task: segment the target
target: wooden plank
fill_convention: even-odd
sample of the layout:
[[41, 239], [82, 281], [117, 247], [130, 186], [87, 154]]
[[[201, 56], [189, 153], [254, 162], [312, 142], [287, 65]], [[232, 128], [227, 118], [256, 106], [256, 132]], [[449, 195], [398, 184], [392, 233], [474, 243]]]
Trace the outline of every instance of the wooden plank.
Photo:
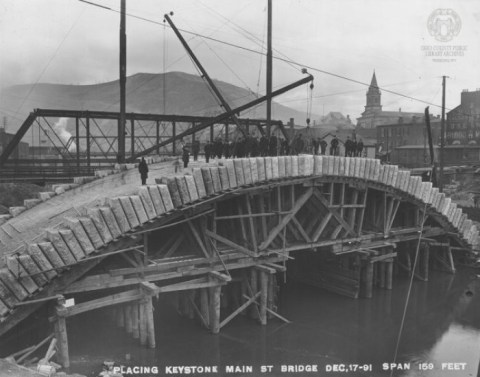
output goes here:
[[247, 212], [249, 216], [250, 231], [252, 242], [254, 249], [254, 253], [258, 252], [258, 247], [256, 235], [256, 229], [252, 215], [252, 212], [250, 200], [250, 196], [246, 195], [245, 196], [245, 200], [246, 204]]
[[333, 209], [329, 209], [329, 204], [326, 200], [319, 192], [315, 190], [313, 193], [314, 197], [327, 209], [331, 212], [334, 218], [344, 227], [347, 232], [353, 235], [356, 235], [356, 233], [352, 227], [338, 214], [338, 212]]
[[288, 223], [292, 218], [303, 206], [312, 196], [314, 192], [313, 188], [308, 188], [305, 193], [301, 195], [292, 208], [290, 214], [286, 215], [281, 221], [281, 222], [272, 229], [267, 237], [261, 244], [259, 247], [259, 250], [264, 250], [270, 245], [273, 240]]
[[204, 244], [202, 239], [199, 234], [192, 222], [193, 221], [189, 221], [187, 222], [192, 233], [196, 241], [202, 252], [206, 258], [209, 258], [210, 256]]
[[212, 232], [206, 229], [205, 233], [207, 236], [216, 240], [239, 251], [250, 256], [255, 257], [256, 253], [242, 246], [237, 244], [232, 241]]
[[109, 306], [135, 301], [141, 299], [143, 296], [141, 292], [137, 289], [133, 289], [123, 292], [114, 294], [96, 299], [81, 303], [64, 309], [64, 316], [69, 317], [73, 316], [89, 311]]
[[224, 319], [219, 325], [220, 329], [230, 322], [232, 320], [239, 314], [254, 302], [261, 294], [261, 292], [257, 292], [254, 296], [250, 298], [233, 312]]
[[209, 317], [210, 330], [215, 334], [219, 333], [220, 327], [220, 314], [221, 292], [221, 286], [209, 288], [209, 292], [210, 300], [209, 310], [210, 318]]
[[317, 242], [325, 229], [328, 223], [332, 217], [333, 216], [331, 212], [329, 212], [322, 218], [321, 222], [313, 234], [312, 239], [313, 242]]
[[309, 236], [306, 232], [302, 225], [297, 219], [295, 216], [293, 217], [292, 218], [292, 222], [296, 227], [306, 242], [311, 242], [311, 240]]

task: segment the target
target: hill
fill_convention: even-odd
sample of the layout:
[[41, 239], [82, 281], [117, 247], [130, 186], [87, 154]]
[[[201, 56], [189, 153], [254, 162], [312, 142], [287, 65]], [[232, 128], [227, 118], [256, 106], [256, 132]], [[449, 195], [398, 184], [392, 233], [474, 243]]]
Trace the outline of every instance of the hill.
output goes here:
[[[170, 72], [165, 74], [138, 73], [127, 78], [126, 94], [127, 111], [132, 112], [208, 116], [219, 114], [223, 111], [211, 93], [206, 83], [201, 77], [181, 72]], [[113, 81], [94, 85], [68, 85], [40, 83], [36, 85], [18, 85], [5, 88], [0, 94], [1, 108], [8, 111], [7, 115], [14, 113], [21, 106], [15, 119], [8, 119], [8, 132], [15, 132], [22, 120], [35, 108], [110, 111], [119, 111], [119, 81]], [[255, 99], [255, 95], [247, 90], [222, 81], [213, 80], [232, 108], [236, 107]], [[298, 124], [305, 122], [305, 113], [281, 105], [274, 102], [272, 106], [272, 118], [286, 122], [291, 118], [295, 118]], [[265, 118], [265, 103], [255, 109], [241, 114], [242, 117], [257, 118]]]

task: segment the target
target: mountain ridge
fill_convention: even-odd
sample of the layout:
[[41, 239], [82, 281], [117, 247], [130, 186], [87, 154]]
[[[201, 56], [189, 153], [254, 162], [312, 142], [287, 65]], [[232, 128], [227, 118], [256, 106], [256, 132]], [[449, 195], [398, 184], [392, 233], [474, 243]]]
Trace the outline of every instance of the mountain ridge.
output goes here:
[[[213, 95], [207, 84], [200, 76], [177, 71], [165, 73], [137, 73], [127, 77], [126, 90], [126, 112], [132, 112], [183, 115], [204, 116], [213, 116], [224, 112]], [[9, 118], [9, 114], [16, 113], [13, 123], [17, 123], [17, 127], [9, 127], [9, 132], [16, 131], [29, 112], [36, 108], [102, 111], [119, 111], [119, 80], [115, 80], [102, 83], [78, 85], [41, 83], [35, 84], [21, 84], [4, 88], [0, 94], [1, 112]], [[248, 90], [223, 81], [213, 79], [215, 84], [229, 105], [234, 108], [258, 98]], [[284, 106], [272, 101], [272, 118], [286, 122], [291, 118], [295, 118], [296, 122], [302, 124], [307, 115], [300, 111]], [[265, 102], [253, 110], [242, 112], [240, 117], [265, 119]]]

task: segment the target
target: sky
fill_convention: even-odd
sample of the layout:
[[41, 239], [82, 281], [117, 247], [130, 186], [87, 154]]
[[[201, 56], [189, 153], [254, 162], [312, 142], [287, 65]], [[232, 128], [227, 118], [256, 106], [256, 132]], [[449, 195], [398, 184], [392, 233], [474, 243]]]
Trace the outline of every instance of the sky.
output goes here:
[[[383, 110], [423, 111], [428, 102], [432, 114], [440, 114], [442, 75], [447, 76], [446, 95], [447, 111], [459, 104], [461, 90], [466, 89], [473, 91], [480, 87], [480, 0], [273, 0], [273, 88], [279, 88], [302, 78], [301, 68], [306, 67], [315, 78], [313, 92], [305, 85], [276, 98], [277, 102], [304, 112], [306, 117], [311, 113], [322, 115], [332, 111], [339, 111], [353, 119], [359, 117], [364, 109], [366, 91], [374, 70], [381, 90]], [[267, 0], [127, 0], [127, 76], [141, 72], [160, 73], [172, 71], [197, 72], [174, 33], [163, 21], [163, 14], [174, 11], [172, 18], [177, 27], [195, 34], [182, 33], [210, 76], [261, 94], [265, 93], [265, 64]], [[0, 0], [0, 88], [19, 84], [50, 83], [86, 85], [118, 80], [120, 0], [90, 0], [109, 9], [102, 8], [76, 0]], [[450, 19], [450, 28], [434, 30], [435, 22]], [[452, 32], [451, 40], [446, 41], [445, 29]], [[204, 36], [226, 42], [222, 43], [208, 39]]]

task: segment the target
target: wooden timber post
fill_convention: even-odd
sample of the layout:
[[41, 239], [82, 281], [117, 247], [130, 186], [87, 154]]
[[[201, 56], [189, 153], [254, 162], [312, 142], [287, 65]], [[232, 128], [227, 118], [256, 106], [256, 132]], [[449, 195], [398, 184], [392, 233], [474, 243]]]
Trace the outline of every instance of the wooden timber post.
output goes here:
[[209, 319], [210, 329], [213, 334], [218, 334], [220, 329], [220, 313], [221, 291], [221, 287], [220, 285], [211, 287], [209, 289], [210, 298], [209, 313], [210, 314]]
[[153, 309], [152, 296], [147, 296], [149, 297], [145, 297], [145, 307], [144, 311], [145, 311], [147, 334], [147, 344], [149, 348], [156, 348], [155, 331], [153, 312]]
[[208, 288], [201, 288], [200, 291], [200, 311], [203, 318], [204, 324], [208, 329], [209, 326], [209, 299], [208, 295], [209, 293]]
[[393, 284], [393, 260], [390, 260], [384, 263], [386, 263], [386, 284], [385, 288], [388, 290], [392, 290]]
[[56, 316], [56, 320], [54, 325], [55, 331], [55, 337], [57, 340], [58, 353], [61, 365], [65, 368], [69, 368], [70, 364], [69, 356], [68, 341], [66, 322], [66, 317], [65, 298], [63, 297], [58, 299], [56, 309], [55, 307]]
[[[141, 300], [141, 304], [143, 307], [143, 316], [142, 320], [146, 322], [146, 325], [142, 324], [139, 326], [142, 328], [146, 328], [146, 343], [149, 348], [156, 348], [155, 329], [153, 311], [153, 305], [152, 298], [157, 292], [157, 288], [154, 284], [147, 282], [142, 282], [140, 285], [143, 293], [143, 297]], [[141, 341], [145, 335], [141, 335]]]
[[[252, 292], [247, 292], [250, 297], [254, 295], [258, 292], [258, 271], [252, 268], [251, 270], [250, 268], [250, 287]], [[257, 319], [259, 315], [258, 312], [258, 307], [256, 302], [255, 302], [251, 305], [250, 312], [250, 317], [254, 319]]]
[[134, 302], [131, 306], [132, 310], [132, 323], [133, 325], [132, 330], [132, 334], [134, 339], [139, 339], [140, 335], [139, 316], [139, 307], [138, 303]]
[[139, 335], [140, 345], [145, 346], [147, 343], [147, 336], [148, 338], [147, 331], [146, 310], [146, 302], [140, 300], [139, 305]]
[[363, 267], [362, 272], [361, 281], [362, 279], [362, 293], [363, 297], [368, 298], [372, 298], [373, 294], [373, 287], [374, 267], [374, 263], [369, 260], [366, 260]]
[[214, 287], [209, 287], [209, 323], [210, 329], [213, 334], [218, 334], [220, 330], [221, 293], [222, 286], [231, 281], [231, 277], [215, 271], [209, 272], [209, 281], [217, 283]]
[[257, 265], [254, 269], [258, 270], [260, 283], [260, 299], [259, 318], [262, 325], [267, 325], [267, 311], [269, 302], [268, 297], [269, 299], [269, 283], [273, 278], [277, 270], [261, 265]]

